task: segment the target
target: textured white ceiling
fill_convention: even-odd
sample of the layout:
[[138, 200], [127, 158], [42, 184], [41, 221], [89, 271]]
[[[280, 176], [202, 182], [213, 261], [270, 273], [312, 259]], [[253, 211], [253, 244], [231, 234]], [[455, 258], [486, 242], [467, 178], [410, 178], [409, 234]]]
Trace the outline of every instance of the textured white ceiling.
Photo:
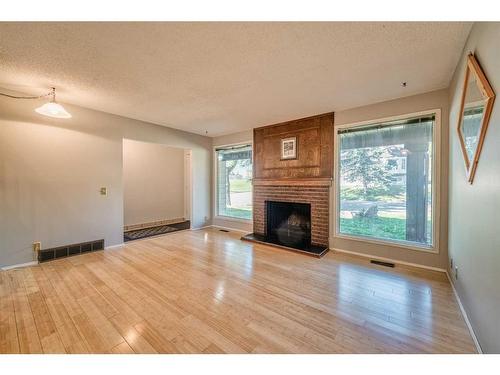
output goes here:
[[[0, 23], [0, 86], [28, 93], [39, 93], [54, 85], [58, 90], [60, 101], [193, 132], [213, 136], [330, 111], [336, 111], [447, 87], [471, 27], [471, 23], [361, 23], [288, 23]], [[401, 87], [402, 80], [409, 82], [406, 88]]]

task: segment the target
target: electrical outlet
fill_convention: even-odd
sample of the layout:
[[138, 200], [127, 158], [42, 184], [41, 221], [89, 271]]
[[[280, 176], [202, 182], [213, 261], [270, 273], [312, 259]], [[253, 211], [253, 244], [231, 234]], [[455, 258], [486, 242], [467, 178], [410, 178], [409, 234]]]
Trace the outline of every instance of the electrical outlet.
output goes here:
[[455, 266], [455, 278], [457, 281], [458, 277], [458, 268], [459, 267]]
[[450, 269], [453, 270], [453, 258], [450, 258]]
[[33, 245], [33, 250], [36, 254], [37, 253], [41, 250], [41, 242], [34, 242]]

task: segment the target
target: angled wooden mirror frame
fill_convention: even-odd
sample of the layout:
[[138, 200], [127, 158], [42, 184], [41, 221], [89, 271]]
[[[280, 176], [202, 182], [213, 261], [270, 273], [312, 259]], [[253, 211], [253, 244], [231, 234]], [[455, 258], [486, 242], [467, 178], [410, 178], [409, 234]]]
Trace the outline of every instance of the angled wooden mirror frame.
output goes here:
[[[495, 94], [477, 60], [471, 52], [467, 58], [467, 64], [463, 86], [461, 101], [460, 112], [457, 128], [458, 135], [465, 163], [467, 178], [468, 182], [472, 185], [479, 160], [495, 98]], [[468, 138], [464, 129], [467, 121], [474, 115], [476, 116], [476, 127], [478, 126], [477, 132]], [[473, 96], [469, 91], [477, 88], [480, 95], [479, 100], [471, 100]], [[468, 121], [471, 127], [473, 121]], [[471, 110], [476, 110], [476, 112], [471, 112]], [[477, 117], [478, 115], [483, 117]]]

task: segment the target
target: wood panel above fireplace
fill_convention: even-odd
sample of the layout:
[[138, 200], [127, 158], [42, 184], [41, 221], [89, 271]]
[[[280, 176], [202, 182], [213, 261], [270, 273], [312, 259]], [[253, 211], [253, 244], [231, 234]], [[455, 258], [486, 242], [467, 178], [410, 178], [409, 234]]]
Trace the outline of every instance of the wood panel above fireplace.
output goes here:
[[[331, 180], [333, 167], [333, 129], [334, 113], [329, 113], [254, 129], [254, 184], [261, 184], [261, 180], [281, 181], [306, 179], [310, 181], [318, 179], [325, 180]], [[281, 156], [281, 141], [288, 138], [297, 138], [297, 158], [290, 160], [284, 160]]]
[[[242, 238], [246, 240], [274, 244], [278, 242], [267, 224], [270, 215], [269, 208], [269, 202], [279, 202], [298, 205], [307, 205], [310, 209], [310, 235], [306, 244], [300, 243], [295, 246], [288, 246], [281, 241], [277, 246], [283, 246], [312, 255], [319, 256], [324, 255], [328, 248], [329, 230], [329, 190], [331, 185], [333, 170], [333, 130], [334, 113], [325, 114], [254, 129], [253, 229], [253, 233]], [[296, 140], [296, 158], [292, 159], [282, 158], [282, 140], [292, 139]]]

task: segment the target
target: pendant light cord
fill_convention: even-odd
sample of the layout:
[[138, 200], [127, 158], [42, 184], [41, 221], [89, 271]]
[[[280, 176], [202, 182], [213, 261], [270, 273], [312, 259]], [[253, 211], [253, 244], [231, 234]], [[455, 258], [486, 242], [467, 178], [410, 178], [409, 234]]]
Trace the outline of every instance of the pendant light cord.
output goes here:
[[18, 99], [38, 99], [50, 96], [53, 96], [55, 99], [55, 88], [52, 88], [50, 92], [42, 95], [36, 96], [16, 96], [3, 93], [0, 92], [0, 96], [4, 96], [9, 98]]

